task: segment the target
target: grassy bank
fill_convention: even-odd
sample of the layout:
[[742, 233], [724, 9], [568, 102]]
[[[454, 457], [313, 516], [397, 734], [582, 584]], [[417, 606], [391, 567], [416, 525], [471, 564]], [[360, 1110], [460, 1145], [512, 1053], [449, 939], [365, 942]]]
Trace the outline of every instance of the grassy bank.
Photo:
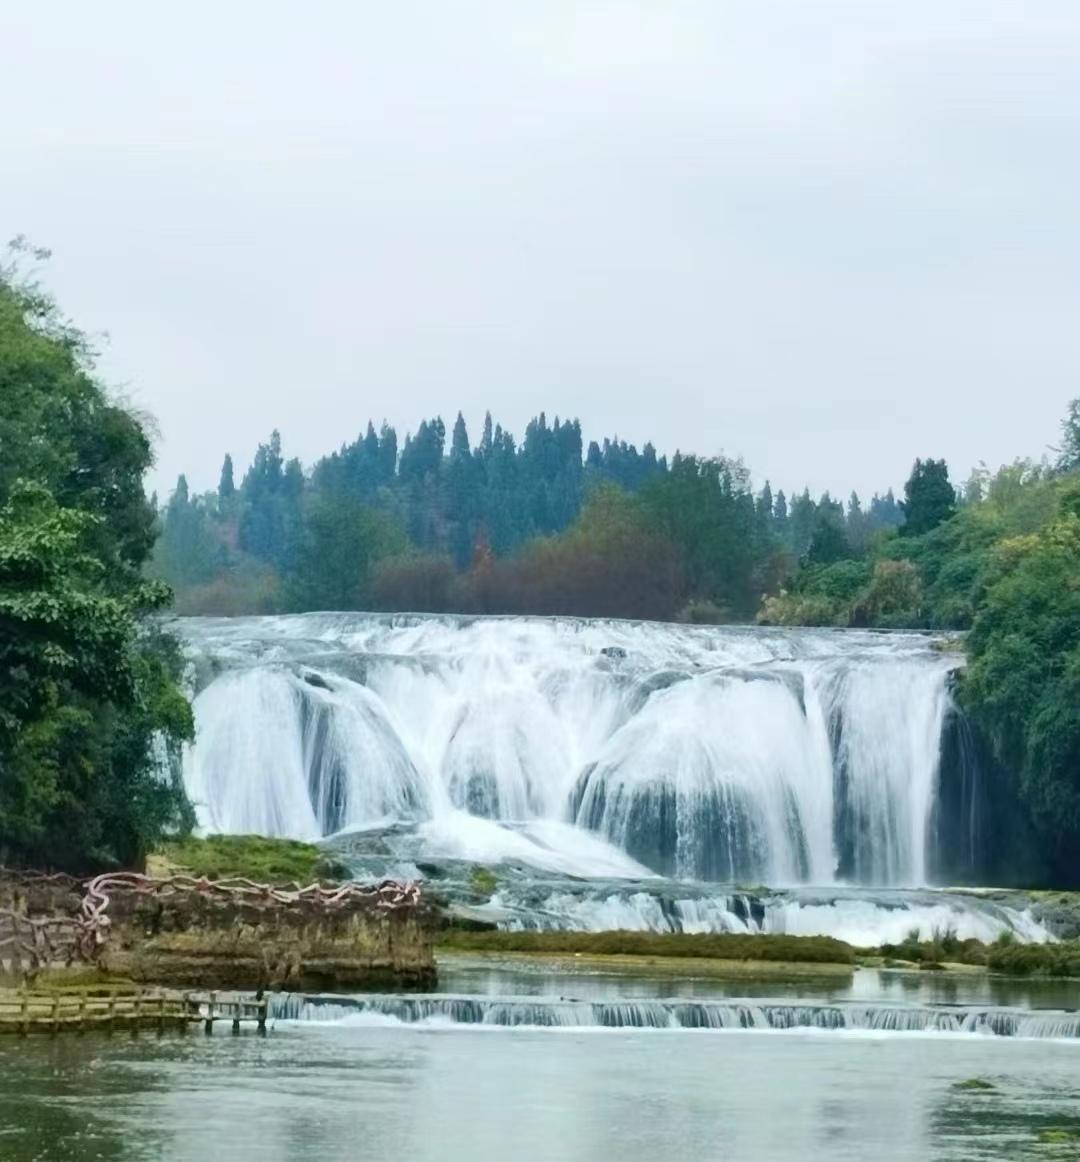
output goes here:
[[164, 844], [147, 859], [148, 871], [157, 877], [181, 873], [213, 879], [244, 878], [260, 883], [298, 883], [304, 885], [317, 881], [337, 881], [348, 878], [348, 869], [313, 844], [251, 835], [214, 835], [203, 838], [194, 837]]
[[827, 937], [800, 937], [779, 935], [658, 933], [630, 931], [582, 932], [517, 932], [495, 931], [477, 932], [450, 930], [443, 933], [440, 948], [473, 952], [504, 952], [609, 956], [854, 965], [856, 952], [846, 943]]
[[959, 966], [1013, 976], [1080, 978], [1080, 941], [1039, 945], [1018, 943], [1006, 937], [992, 944], [960, 939], [946, 932], [929, 941], [919, 941], [913, 936], [903, 943], [860, 950], [833, 938], [759, 934], [696, 934], [625, 931], [587, 932], [542, 932], [472, 931], [449, 929], [441, 935], [439, 951], [628, 960], [653, 963], [702, 961], [770, 965], [901, 967], [933, 970]]

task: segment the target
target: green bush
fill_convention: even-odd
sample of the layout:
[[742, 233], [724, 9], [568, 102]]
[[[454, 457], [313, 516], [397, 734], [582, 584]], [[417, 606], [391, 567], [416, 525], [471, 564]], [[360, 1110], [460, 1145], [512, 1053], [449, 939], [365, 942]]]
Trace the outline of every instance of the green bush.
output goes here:
[[1055, 944], [995, 944], [988, 950], [987, 965], [992, 972], [1022, 976], [1059, 977], [1080, 977], [1080, 940]]

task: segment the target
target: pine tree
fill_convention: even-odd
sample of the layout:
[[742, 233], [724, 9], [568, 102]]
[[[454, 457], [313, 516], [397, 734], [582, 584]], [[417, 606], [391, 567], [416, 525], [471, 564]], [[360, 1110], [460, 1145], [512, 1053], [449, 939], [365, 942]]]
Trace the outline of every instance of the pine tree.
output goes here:
[[900, 504], [906, 519], [901, 531], [903, 536], [918, 536], [930, 531], [955, 514], [956, 508], [956, 493], [949, 480], [947, 463], [943, 460], [928, 459], [917, 459], [905, 487], [905, 500]]
[[224, 505], [233, 499], [236, 491], [234, 480], [233, 462], [230, 454], [226, 453], [223, 462], [220, 475], [218, 490], [218, 498]]
[[756, 501], [756, 511], [763, 524], [767, 526], [771, 523], [773, 517], [774, 503], [770, 484], [767, 479]]
[[1070, 401], [1066, 415], [1062, 422], [1062, 443], [1056, 450], [1058, 454], [1056, 465], [1058, 471], [1064, 473], [1080, 470], [1080, 397]]

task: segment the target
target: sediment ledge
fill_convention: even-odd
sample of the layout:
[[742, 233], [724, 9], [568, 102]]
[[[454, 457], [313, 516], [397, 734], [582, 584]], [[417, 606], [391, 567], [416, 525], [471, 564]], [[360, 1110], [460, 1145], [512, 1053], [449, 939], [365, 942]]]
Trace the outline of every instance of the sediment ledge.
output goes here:
[[387, 882], [369, 886], [346, 884], [334, 888], [262, 885], [239, 879], [218, 881], [182, 876], [160, 879], [128, 873], [99, 877], [85, 883], [66, 877], [0, 874], [0, 970], [15, 980], [32, 979], [44, 970], [93, 968], [103, 976], [172, 987], [233, 988], [343, 989], [386, 984], [416, 987], [435, 978], [433, 946], [439, 920], [437, 912], [416, 886]]

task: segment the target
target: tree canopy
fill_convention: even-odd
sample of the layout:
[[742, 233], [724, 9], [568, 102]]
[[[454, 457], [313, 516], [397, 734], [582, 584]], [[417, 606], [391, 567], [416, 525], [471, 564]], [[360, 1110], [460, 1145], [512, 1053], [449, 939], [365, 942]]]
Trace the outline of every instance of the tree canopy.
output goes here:
[[180, 665], [175, 645], [146, 619], [169, 599], [166, 586], [144, 580], [141, 571], [153, 544], [155, 513], [143, 494], [142, 478], [150, 460], [150, 444], [138, 420], [110, 399], [94, 376], [91, 356], [83, 336], [63, 320], [49, 298], [11, 263], [0, 269], [0, 858], [77, 869], [133, 864], [165, 830], [185, 827], [190, 817], [183, 793], [166, 760], [192, 732], [190, 710], [175, 681]]

